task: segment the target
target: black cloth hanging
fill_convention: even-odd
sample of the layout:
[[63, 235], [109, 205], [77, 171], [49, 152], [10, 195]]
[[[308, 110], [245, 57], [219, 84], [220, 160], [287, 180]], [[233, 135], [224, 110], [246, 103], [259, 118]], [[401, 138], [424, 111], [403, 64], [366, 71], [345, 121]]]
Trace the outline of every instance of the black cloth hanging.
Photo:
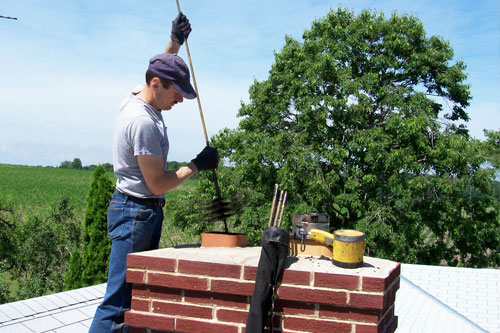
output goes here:
[[[246, 332], [251, 333], [259, 333], [264, 332], [268, 311], [273, 307], [273, 300], [278, 278], [282, 272], [289, 250], [289, 233], [282, 228], [274, 227], [266, 227], [261, 242], [262, 249], [258, 265], [254, 291], [251, 300], [246, 326]], [[271, 332], [272, 330], [272, 317], [271, 319]]]

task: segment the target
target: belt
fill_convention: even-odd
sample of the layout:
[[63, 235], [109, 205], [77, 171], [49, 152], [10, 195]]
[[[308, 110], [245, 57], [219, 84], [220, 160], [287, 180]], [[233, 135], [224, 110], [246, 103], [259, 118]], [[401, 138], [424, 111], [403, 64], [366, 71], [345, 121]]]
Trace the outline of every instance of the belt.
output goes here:
[[154, 206], [159, 206], [163, 207], [165, 204], [165, 199], [163, 198], [139, 198], [134, 196], [128, 195], [118, 190], [116, 190], [117, 193], [122, 196], [127, 198], [127, 200], [135, 202], [144, 205], [151, 206], [156, 207]]

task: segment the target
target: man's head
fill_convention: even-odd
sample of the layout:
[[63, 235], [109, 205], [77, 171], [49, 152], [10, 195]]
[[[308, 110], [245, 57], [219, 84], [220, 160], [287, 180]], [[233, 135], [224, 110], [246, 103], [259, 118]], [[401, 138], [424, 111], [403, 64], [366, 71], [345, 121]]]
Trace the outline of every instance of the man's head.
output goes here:
[[[149, 75], [152, 76], [149, 81], [155, 76], [159, 78], [165, 89], [169, 89], [165, 85], [167, 81], [171, 83], [184, 98], [188, 99], [192, 99], [196, 98], [196, 94], [190, 83], [190, 76], [188, 67], [180, 57], [174, 54], [163, 53], [156, 56], [151, 59], [148, 69]], [[148, 77], [148, 72], [146, 75], [146, 81], [149, 86]]]

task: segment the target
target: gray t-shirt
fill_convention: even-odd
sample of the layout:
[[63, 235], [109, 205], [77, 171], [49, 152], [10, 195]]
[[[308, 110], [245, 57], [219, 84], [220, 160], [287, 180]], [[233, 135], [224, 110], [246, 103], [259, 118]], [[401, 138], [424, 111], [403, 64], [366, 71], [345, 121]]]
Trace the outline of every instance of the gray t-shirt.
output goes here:
[[114, 172], [117, 178], [116, 188], [127, 195], [143, 198], [160, 198], [164, 195], [156, 196], [148, 189], [139, 167], [137, 157], [139, 155], [151, 155], [160, 154], [163, 158], [165, 171], [167, 168], [167, 157], [169, 149], [169, 143], [167, 135], [167, 129], [163, 121], [162, 115], [151, 106], [141, 99], [134, 96], [141, 90], [143, 86], [133, 89], [128, 97], [120, 105], [118, 117], [115, 128], [113, 139], [113, 158]]

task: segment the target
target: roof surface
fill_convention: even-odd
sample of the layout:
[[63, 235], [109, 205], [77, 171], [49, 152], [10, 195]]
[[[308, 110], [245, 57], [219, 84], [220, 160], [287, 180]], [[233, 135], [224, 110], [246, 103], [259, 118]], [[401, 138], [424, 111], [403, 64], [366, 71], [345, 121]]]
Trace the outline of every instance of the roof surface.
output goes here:
[[93, 317], [97, 306], [102, 300], [105, 290], [105, 284], [78, 289], [6, 304], [0, 305], [0, 333], [14, 332], [18, 333], [47, 332], [56, 332], [58, 333], [69, 332], [73, 333], [88, 332]]
[[[438, 333], [483, 332], [500, 332], [500, 270], [490, 269], [477, 269], [401, 264], [401, 285], [396, 298], [396, 314], [398, 318], [398, 333], [434, 332]], [[40, 297], [6, 304], [0, 305], [0, 333], [9, 332], [23, 333], [42, 332], [73, 333], [88, 332], [96, 308], [101, 301], [105, 291], [105, 283], [94, 286]]]
[[[479, 269], [438, 266], [401, 264], [401, 275], [430, 295], [436, 300], [447, 306], [487, 331], [492, 332], [500, 332], [500, 270], [496, 269]], [[405, 292], [404, 289], [398, 293], [396, 303], [403, 301], [401, 294]], [[418, 305], [414, 305], [413, 311], [418, 310]], [[400, 328], [403, 320], [400, 316], [399, 321]], [[410, 305], [405, 305], [399, 308], [402, 310]], [[426, 309], [421, 309], [422, 313], [426, 313]], [[453, 332], [462, 332], [456, 330]]]

